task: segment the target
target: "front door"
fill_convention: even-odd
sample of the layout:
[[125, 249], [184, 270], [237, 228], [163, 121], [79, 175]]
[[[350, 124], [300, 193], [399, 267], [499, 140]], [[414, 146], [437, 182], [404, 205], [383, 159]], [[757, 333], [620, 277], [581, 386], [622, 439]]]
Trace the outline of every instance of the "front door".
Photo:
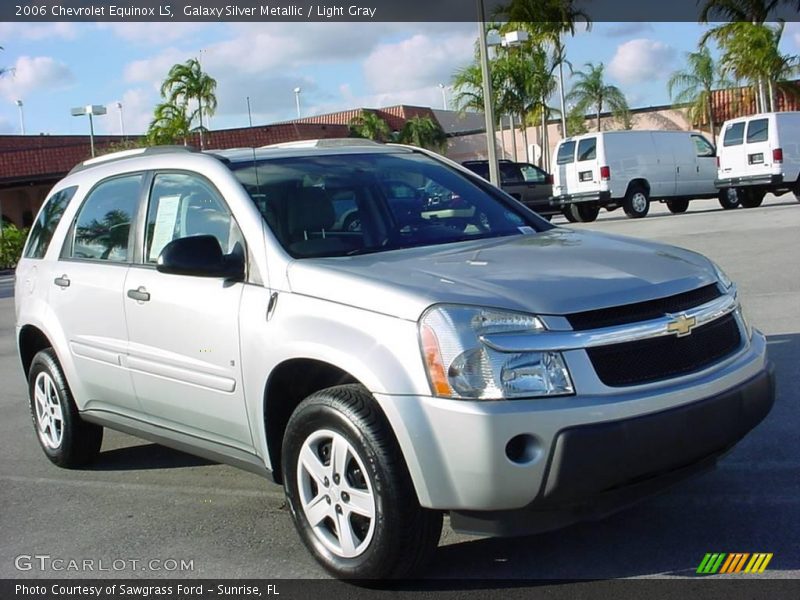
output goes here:
[[244, 241], [237, 225], [223, 199], [211, 183], [196, 173], [156, 173], [151, 184], [141, 264], [131, 267], [125, 283], [125, 302], [130, 343], [128, 363], [136, 392], [146, 415], [163, 426], [241, 449], [252, 449], [252, 440], [246, 412], [242, 381], [239, 339], [239, 309], [244, 284], [217, 278], [159, 273], [155, 267], [157, 258], [166, 244], [175, 239], [196, 235], [214, 235], [225, 253], [244, 250]]

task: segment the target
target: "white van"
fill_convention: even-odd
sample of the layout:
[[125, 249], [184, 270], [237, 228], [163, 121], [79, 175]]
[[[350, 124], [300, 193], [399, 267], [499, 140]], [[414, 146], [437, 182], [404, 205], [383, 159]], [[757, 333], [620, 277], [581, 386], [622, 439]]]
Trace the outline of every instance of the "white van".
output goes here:
[[741, 205], [748, 208], [760, 206], [767, 191], [780, 196], [791, 191], [800, 197], [800, 112], [783, 112], [779, 113], [764, 113], [725, 121], [722, 131], [722, 143], [719, 151], [717, 187], [723, 190], [733, 190], [738, 196]]
[[672, 213], [685, 213], [691, 199], [723, 197], [714, 184], [716, 173], [716, 154], [714, 146], [702, 135], [690, 132], [664, 131], [615, 131], [593, 133], [567, 138], [556, 147], [553, 160], [554, 167], [553, 204], [562, 208], [567, 218], [573, 221], [593, 221], [602, 206], [610, 211], [622, 206], [629, 217], [640, 218], [648, 214], [650, 200], [665, 201]]

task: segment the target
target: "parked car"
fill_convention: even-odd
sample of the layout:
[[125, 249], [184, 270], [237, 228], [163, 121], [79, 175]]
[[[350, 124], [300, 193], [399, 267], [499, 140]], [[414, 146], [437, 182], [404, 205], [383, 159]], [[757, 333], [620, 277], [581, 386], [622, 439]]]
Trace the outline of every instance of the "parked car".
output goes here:
[[616, 131], [592, 133], [565, 139], [556, 147], [553, 159], [554, 169], [553, 204], [564, 208], [573, 221], [594, 221], [602, 207], [610, 211], [622, 207], [629, 217], [640, 218], [647, 216], [651, 200], [664, 201], [672, 213], [681, 213], [687, 210], [691, 199], [720, 197], [722, 203], [728, 199], [715, 187], [716, 167], [715, 148], [705, 137], [697, 133], [669, 131]]
[[742, 206], [748, 208], [760, 206], [766, 193], [781, 195], [792, 191], [800, 200], [800, 112], [760, 113], [727, 121], [722, 126], [722, 142], [719, 152], [716, 186], [733, 197], [737, 197]]
[[[56, 465], [75, 469], [99, 457], [105, 426], [267, 476], [284, 486], [288, 506], [301, 539], [320, 564], [339, 578], [405, 577], [427, 565], [437, 545], [445, 512], [455, 530], [499, 536], [529, 534], [604, 515], [712, 465], [766, 416], [775, 392], [764, 337], [746, 321], [735, 286], [713, 262], [694, 252], [655, 243], [555, 227], [485, 181], [422, 149], [366, 143], [348, 146], [323, 141], [290, 147], [198, 153], [184, 148], [148, 148], [108, 155], [82, 163], [54, 187], [36, 220], [15, 275], [16, 337], [35, 432], [44, 454]], [[397, 198], [385, 193], [387, 181], [433, 190], [470, 206], [472, 217], [446, 212], [404, 223], [391, 216]], [[359, 210], [360, 230], [336, 229], [335, 198], [349, 194]]]
[[[552, 193], [552, 176], [537, 166], [523, 162], [515, 162], [501, 159], [498, 163], [501, 182], [501, 189], [536, 212], [548, 219], [554, 214], [558, 214], [560, 210], [552, 207], [550, 200]], [[487, 160], [473, 160], [463, 162], [462, 165], [489, 181], [489, 166]]]

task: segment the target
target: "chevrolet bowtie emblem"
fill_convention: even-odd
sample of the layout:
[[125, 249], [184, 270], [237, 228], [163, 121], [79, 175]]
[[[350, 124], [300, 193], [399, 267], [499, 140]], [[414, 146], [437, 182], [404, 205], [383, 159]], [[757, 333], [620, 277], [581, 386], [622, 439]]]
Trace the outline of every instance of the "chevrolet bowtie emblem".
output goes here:
[[666, 330], [670, 333], [675, 333], [677, 337], [683, 337], [691, 334], [692, 329], [696, 326], [697, 322], [696, 317], [689, 317], [685, 315], [677, 315], [668, 325]]

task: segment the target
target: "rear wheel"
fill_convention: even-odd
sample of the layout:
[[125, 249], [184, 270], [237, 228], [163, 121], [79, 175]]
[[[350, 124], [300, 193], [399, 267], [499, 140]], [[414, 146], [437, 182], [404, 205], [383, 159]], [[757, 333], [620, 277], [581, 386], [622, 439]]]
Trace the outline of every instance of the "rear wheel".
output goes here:
[[282, 462], [286, 495], [296, 527], [305, 545], [324, 568], [337, 577], [359, 579], [406, 577], [428, 563], [438, 544], [442, 523], [442, 513], [420, 507], [400, 449], [385, 418], [366, 389], [358, 385], [345, 385], [324, 390], [311, 395], [298, 406], [288, 423], [283, 443]]
[[721, 189], [718, 197], [719, 203], [723, 209], [729, 210], [737, 208], [740, 202], [739, 191], [737, 188], [729, 188], [725, 189]]
[[648, 194], [645, 188], [638, 185], [631, 186], [623, 202], [623, 207], [627, 216], [631, 218], [643, 218], [648, 214], [650, 205]]
[[666, 201], [667, 205], [670, 212], [674, 214], [684, 213], [688, 210], [689, 204], [689, 199], [671, 199]]
[[597, 219], [599, 212], [599, 206], [582, 203], [570, 204], [567, 210], [570, 212], [575, 220], [574, 222], [592, 222]]
[[99, 453], [102, 442], [103, 428], [83, 421], [79, 415], [62, 370], [53, 350], [48, 348], [36, 354], [31, 364], [28, 380], [31, 416], [41, 447], [50, 461], [59, 466], [66, 468], [76, 468], [91, 462]]
[[571, 209], [572, 205], [568, 205], [563, 209], [562, 213], [565, 218], [570, 222], [573, 223], [578, 222], [578, 220], [573, 214]]
[[746, 190], [742, 190], [740, 194], [740, 199], [741, 205], [745, 208], [754, 208], [759, 207], [762, 203], [765, 195], [764, 191], [753, 189]]

